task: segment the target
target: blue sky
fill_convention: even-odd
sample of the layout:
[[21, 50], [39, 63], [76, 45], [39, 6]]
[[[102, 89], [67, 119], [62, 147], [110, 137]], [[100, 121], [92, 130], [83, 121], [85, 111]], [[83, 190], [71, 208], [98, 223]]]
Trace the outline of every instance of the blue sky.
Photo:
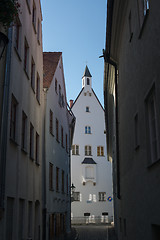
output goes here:
[[82, 87], [82, 78], [87, 62], [87, 64], [92, 76], [92, 86], [103, 106], [103, 86], [104, 64], [103, 58], [98, 58], [102, 54], [102, 50], [105, 46], [106, 18], [106, 10], [107, 0], [41, 0], [42, 5], [43, 23], [42, 22], [43, 30], [43, 51], [62, 51], [64, 72], [67, 92], [67, 100], [75, 99], [79, 93]]

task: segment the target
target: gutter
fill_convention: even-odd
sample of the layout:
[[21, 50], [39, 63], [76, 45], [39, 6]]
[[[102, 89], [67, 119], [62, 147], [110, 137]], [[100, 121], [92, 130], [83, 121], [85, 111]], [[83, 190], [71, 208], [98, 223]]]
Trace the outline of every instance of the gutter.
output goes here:
[[[5, 182], [6, 168], [6, 164], [7, 146], [8, 128], [9, 116], [8, 118], [9, 110], [9, 103], [10, 83], [10, 78], [11, 60], [12, 40], [12, 35], [13, 29], [11, 26], [8, 30], [8, 36], [9, 42], [7, 47], [6, 62], [5, 72], [4, 87], [3, 95], [2, 110], [2, 116], [1, 129], [0, 144], [1, 148], [0, 157], [0, 211], [4, 211], [4, 207], [5, 203], [4, 204], [5, 194]], [[1, 215], [0, 217], [1, 219]]]

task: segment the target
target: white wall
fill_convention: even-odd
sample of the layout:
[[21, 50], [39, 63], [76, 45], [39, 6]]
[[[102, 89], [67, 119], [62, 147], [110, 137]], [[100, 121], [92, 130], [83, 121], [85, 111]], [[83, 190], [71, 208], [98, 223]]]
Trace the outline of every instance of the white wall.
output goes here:
[[[74, 135], [73, 140], [73, 144], [79, 145], [79, 156], [75, 155], [71, 155], [71, 168], [72, 166], [71, 175], [71, 182], [76, 186], [75, 192], [81, 192], [81, 202], [74, 201], [71, 206], [72, 208], [72, 217], [83, 217], [85, 212], [88, 212], [96, 217], [101, 216], [102, 212], [108, 212], [109, 216], [113, 216], [112, 213], [112, 203], [107, 200], [103, 202], [99, 202], [99, 192], [106, 192], [106, 198], [112, 195], [112, 182], [111, 167], [111, 163], [107, 161], [106, 143], [104, 131], [105, 129], [104, 115], [104, 111], [94, 94], [90, 86], [86, 85], [80, 95], [76, 101], [73, 105], [72, 110], [76, 118], [76, 122]], [[84, 186], [82, 182], [87, 180], [84, 177], [85, 167], [88, 166], [93, 166], [95, 173], [95, 179], [92, 181], [87, 181]], [[98, 164], [81, 164], [85, 157], [91, 157]], [[92, 145], [92, 156], [85, 156], [85, 145]], [[97, 146], [104, 146], [104, 156], [97, 156]], [[91, 134], [85, 134], [85, 125], [91, 126]], [[89, 199], [89, 194], [96, 195], [96, 201], [87, 202]], [[89, 106], [90, 112], [86, 112], [86, 106]], [[93, 182], [97, 183], [94, 187]], [[86, 97], [83, 93], [87, 93]], [[88, 94], [91, 93], [91, 96]]]

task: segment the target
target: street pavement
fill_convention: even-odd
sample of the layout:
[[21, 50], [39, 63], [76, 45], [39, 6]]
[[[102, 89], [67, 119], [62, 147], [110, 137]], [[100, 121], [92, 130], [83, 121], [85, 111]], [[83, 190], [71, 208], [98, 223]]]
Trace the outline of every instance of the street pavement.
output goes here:
[[111, 240], [117, 240], [114, 229], [115, 228], [109, 225], [78, 225], [74, 226], [74, 227], [77, 233], [75, 236], [75, 239], [78, 240]]

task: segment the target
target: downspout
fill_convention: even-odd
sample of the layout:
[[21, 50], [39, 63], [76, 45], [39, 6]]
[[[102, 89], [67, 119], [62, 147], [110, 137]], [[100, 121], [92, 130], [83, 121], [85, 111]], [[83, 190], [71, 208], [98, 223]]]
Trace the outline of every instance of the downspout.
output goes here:
[[[8, 30], [8, 36], [9, 42], [7, 47], [6, 60], [5, 74], [4, 83], [3, 101], [2, 104], [2, 114], [1, 129], [0, 144], [1, 148], [0, 155], [0, 212], [2, 211], [3, 212], [4, 211], [4, 207], [5, 201], [4, 202], [5, 196], [5, 181], [6, 169], [6, 165], [7, 145], [8, 127], [8, 123], [9, 117], [8, 119], [9, 107], [9, 103], [10, 83], [10, 78], [11, 60], [12, 40], [12, 35], [13, 29], [11, 26]], [[1, 214], [0, 213], [0, 218], [1, 218]]]
[[42, 159], [43, 165], [42, 170], [43, 176], [42, 174], [43, 192], [42, 190], [43, 196], [42, 194], [43, 198], [42, 200], [43, 204], [42, 202], [43, 209], [42, 226], [42, 233], [43, 239], [46, 239], [46, 227], [47, 221], [46, 223], [47, 219], [47, 207], [46, 196], [47, 198], [46, 193], [46, 110], [47, 94], [47, 89], [44, 89], [44, 101], [43, 118], [44, 116], [43, 121], [44, 119], [43, 126], [43, 155]]

